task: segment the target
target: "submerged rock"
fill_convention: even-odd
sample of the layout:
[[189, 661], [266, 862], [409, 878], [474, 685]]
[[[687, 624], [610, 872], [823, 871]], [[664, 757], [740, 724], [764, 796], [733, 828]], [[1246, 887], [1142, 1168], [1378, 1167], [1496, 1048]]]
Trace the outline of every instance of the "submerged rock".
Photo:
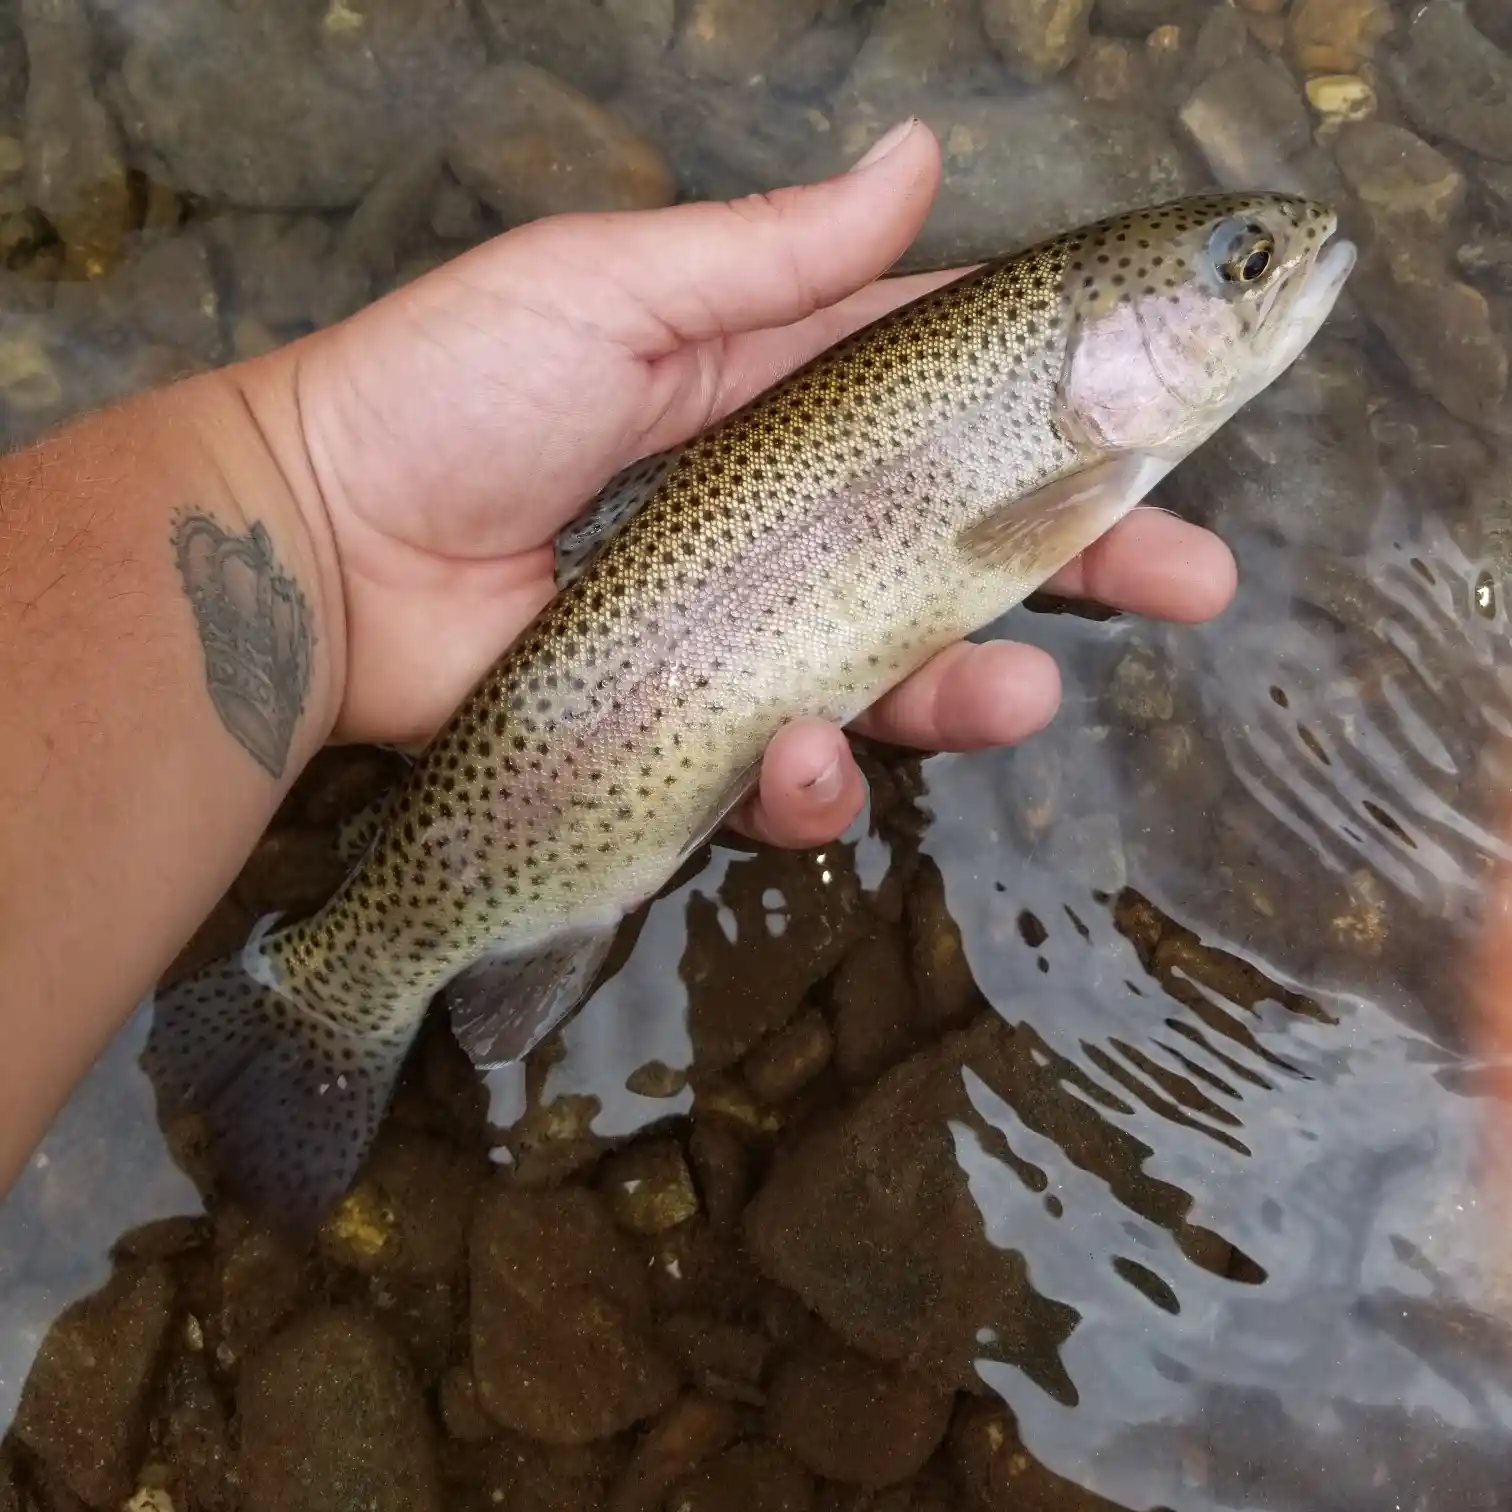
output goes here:
[[[990, 1012], [963, 1033], [951, 1035], [891, 1071], [846, 1114], [779, 1152], [770, 1178], [746, 1210], [747, 1241], [764, 1274], [793, 1290], [852, 1348], [926, 1377], [934, 1390], [972, 1386], [977, 1358], [988, 1353], [1017, 1362], [1047, 1389], [1059, 1394], [1068, 1389], [1055, 1352], [1075, 1321], [1073, 1312], [1035, 1293], [1021, 1255], [990, 1243], [955, 1150], [949, 1122], [979, 1123], [963, 1088], [965, 1066], [998, 1088], [1034, 1075], [1026, 1041]], [[990, 1327], [997, 1341], [986, 1349], [979, 1340]]]
[[[922, 100], [915, 106], [942, 141], [944, 176], [941, 191], [921, 234], [899, 264], [900, 269], [950, 265], [999, 254], [1119, 209], [1190, 192], [1200, 182], [1162, 124], [1143, 109], [1031, 95]], [[844, 122], [837, 146], [847, 160], [864, 150], [874, 135], [858, 117]]]
[[461, 182], [513, 224], [567, 211], [644, 209], [670, 204], [677, 188], [668, 164], [656, 148], [616, 116], [574, 88], [533, 65], [511, 63], [491, 68], [458, 103], [451, 119], [450, 167]]
[[1381, 122], [1366, 122], [1340, 130], [1334, 146], [1336, 160], [1351, 188], [1366, 207], [1397, 222], [1392, 229], [1399, 232], [1403, 216], [1412, 219], [1420, 231], [1441, 232], [1463, 207], [1466, 195], [1466, 178], [1449, 159], [1405, 128]]
[[146, 1442], [146, 1400], [171, 1316], [174, 1290], [168, 1268], [156, 1262], [119, 1270], [99, 1291], [66, 1309], [47, 1333], [24, 1388], [14, 1423], [14, 1433], [66, 1488], [92, 1507], [117, 1506], [135, 1489], [137, 1464]]
[[1386, 66], [1408, 115], [1427, 133], [1447, 138], [1489, 158], [1512, 163], [1512, 58], [1476, 29], [1459, 0], [1430, 0], [1415, 11], [1403, 49], [1390, 55]]
[[809, 1512], [814, 1504], [814, 1488], [810, 1476], [793, 1458], [779, 1448], [760, 1442], [745, 1442], [734, 1445], [707, 1463], [700, 1471], [676, 1484], [665, 1505], [681, 1512], [761, 1512]]
[[1031, 82], [1045, 81], [1069, 67], [1088, 40], [1092, 0], [983, 0], [983, 23], [989, 37], [1012, 73]]
[[333, 78], [320, 52], [320, 37], [296, 26], [277, 8], [232, 9], [206, 0], [187, 0], [170, 10], [124, 11], [132, 31], [114, 92], [114, 102], [132, 139], [161, 158], [174, 187], [213, 201], [254, 209], [327, 209], [353, 206], [389, 166], [421, 138], [482, 65], [476, 38], [463, 34], [450, 44], [431, 47], [422, 33], [412, 49], [401, 31], [393, 40], [396, 73], [383, 72], [380, 83], [358, 88]]
[[789, 1356], [773, 1378], [764, 1414], [768, 1433], [816, 1475], [839, 1482], [876, 1487], [894, 1485], [917, 1473], [937, 1448], [948, 1426], [953, 1397], [938, 1385], [891, 1366], [882, 1366], [852, 1351], [822, 1346]]
[[1254, 55], [1220, 68], [1193, 91], [1178, 115], [1183, 127], [1209, 164], [1218, 182], [1227, 188], [1246, 188], [1258, 183], [1280, 181], [1286, 161], [1310, 141], [1310, 124], [1305, 102], [1289, 70], [1276, 58]]
[[609, 96], [621, 82], [626, 68], [626, 48], [620, 25], [599, 0], [550, 0], [550, 4], [522, 3], [518, 0], [480, 0], [479, 13], [496, 55], [502, 59], [530, 63], [548, 71], [599, 100]]
[[123, 154], [114, 122], [94, 94], [95, 47], [89, 15], [81, 0], [23, 0], [20, 9], [28, 66], [25, 141], [27, 186], [32, 204], [47, 215], [68, 249], [69, 262], [80, 272], [95, 277], [118, 261], [130, 218], [130, 197]]
[[804, 36], [818, 18], [824, 0], [764, 0], [758, 5], [745, 0], [690, 0], [678, 45], [678, 55], [689, 73], [737, 83], [764, 74], [781, 53]]
[[850, 846], [837, 844], [816, 853], [769, 851], [731, 861], [716, 900], [697, 892], [687, 904], [688, 943], [680, 969], [689, 996], [689, 1029], [699, 1070], [706, 1072], [725, 1070], [795, 1015], [809, 989], [829, 974], [870, 922]]
[[548, 1444], [577, 1445], [607, 1437], [664, 1409], [676, 1396], [677, 1374], [651, 1344], [647, 1330], [648, 1299], [645, 1266], [627, 1240], [618, 1233], [601, 1200], [577, 1187], [548, 1193], [520, 1193], [501, 1186], [486, 1192], [477, 1207], [471, 1243], [471, 1336], [473, 1368], [480, 1405], [500, 1425]]
[[249, 1359], [238, 1383], [237, 1402], [241, 1425], [241, 1466], [246, 1512], [351, 1512], [436, 1512], [441, 1502], [433, 1431], [418, 1384], [401, 1351], [372, 1319], [350, 1308], [329, 1308], [306, 1313]]
[[1288, 17], [1288, 48], [1299, 70], [1305, 74], [1354, 73], [1372, 61], [1378, 45], [1391, 33], [1395, 21], [1389, 0], [1297, 0]]

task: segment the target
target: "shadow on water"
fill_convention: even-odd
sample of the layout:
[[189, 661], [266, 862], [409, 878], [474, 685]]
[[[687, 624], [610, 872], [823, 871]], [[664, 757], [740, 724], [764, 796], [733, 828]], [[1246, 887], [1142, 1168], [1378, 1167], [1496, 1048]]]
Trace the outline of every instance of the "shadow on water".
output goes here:
[[[514, 0], [246, 7], [207, 0], [0, 0], [0, 416], [8, 443], [114, 394], [259, 351], [323, 324], [509, 225], [560, 209], [740, 193], [832, 169], [903, 112], [921, 111], [945, 145], [946, 186], [909, 266], [981, 256], [1113, 207], [1212, 184], [1296, 187], [1336, 199], [1364, 252], [1344, 303], [1299, 365], [1167, 480], [1158, 502], [1220, 530], [1242, 567], [1234, 609], [1201, 629], [1025, 610], [992, 629], [1053, 651], [1066, 688], [1055, 725], [1014, 751], [918, 761], [866, 747], [872, 807], [843, 843], [798, 856], [714, 846], [627, 929], [599, 993], [525, 1065], [478, 1086], [441, 1026], [428, 1026], [366, 1173], [307, 1255], [197, 1196], [192, 1130], [167, 1151], [134, 1059], [146, 1025], [133, 1022], [81, 1087], [0, 1213], [0, 1510], [150, 1507], [867, 1510], [1501, 1508], [1512, 1441], [1512, 1323], [1498, 1194], [1476, 1178], [1489, 1077], [1467, 1015], [1464, 972], [1486, 878], [1512, 842], [1487, 821], [1507, 788], [1509, 497], [1505, 341], [1512, 303], [1512, 30], [1496, 0], [1095, 0]], [[392, 776], [381, 755], [356, 751], [317, 761], [181, 964], [237, 944], [261, 911], [312, 908], [341, 876], [334, 831]]]

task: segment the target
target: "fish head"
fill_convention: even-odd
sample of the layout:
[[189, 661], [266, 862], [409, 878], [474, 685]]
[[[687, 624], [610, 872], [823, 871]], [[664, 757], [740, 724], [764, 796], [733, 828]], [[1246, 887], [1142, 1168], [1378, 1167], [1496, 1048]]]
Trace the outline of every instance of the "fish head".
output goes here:
[[1061, 281], [1070, 321], [1056, 419], [1068, 440], [1098, 450], [1138, 449], [1173, 461], [1189, 452], [1284, 371], [1309, 343], [1325, 320], [1355, 262], [1355, 246], [1337, 234], [1337, 216], [1329, 207], [1288, 194], [1256, 193], [1186, 199], [1108, 220], [1068, 238]]

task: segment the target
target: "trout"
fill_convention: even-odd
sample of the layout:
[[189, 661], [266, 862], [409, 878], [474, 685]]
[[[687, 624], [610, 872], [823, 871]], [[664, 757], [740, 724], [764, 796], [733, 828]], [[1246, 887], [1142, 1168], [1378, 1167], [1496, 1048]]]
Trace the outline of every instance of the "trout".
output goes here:
[[1292, 363], [1324, 322], [1355, 261], [1330, 208], [1286, 194], [1195, 197], [1109, 218], [984, 265], [859, 330], [697, 438], [619, 473], [557, 541], [558, 593], [478, 684], [400, 782], [360, 860], [320, 911], [280, 927], [264, 919], [241, 951], [157, 995], [143, 1060], [163, 1118], [198, 1115], [221, 1189], [281, 1225], [311, 1227], [345, 1194], [367, 1152], [423, 1016], [439, 994], [460, 1043], [480, 1070], [521, 1058], [586, 996], [622, 920], [653, 896], [749, 790], [772, 735], [800, 714], [846, 723], [941, 649], [1002, 616], [1118, 522], [1171, 469]]

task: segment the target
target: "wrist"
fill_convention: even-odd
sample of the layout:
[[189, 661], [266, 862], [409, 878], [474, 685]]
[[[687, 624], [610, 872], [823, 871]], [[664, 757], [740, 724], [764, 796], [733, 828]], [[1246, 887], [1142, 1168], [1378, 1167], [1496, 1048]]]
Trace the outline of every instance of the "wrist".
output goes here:
[[247, 528], [261, 523], [312, 613], [310, 697], [297, 741], [303, 765], [330, 737], [344, 700], [347, 659], [347, 618], [339, 555], [326, 506], [305, 444], [301, 413], [298, 344], [251, 361], [238, 363], [204, 376], [214, 387], [205, 397], [201, 427]]

